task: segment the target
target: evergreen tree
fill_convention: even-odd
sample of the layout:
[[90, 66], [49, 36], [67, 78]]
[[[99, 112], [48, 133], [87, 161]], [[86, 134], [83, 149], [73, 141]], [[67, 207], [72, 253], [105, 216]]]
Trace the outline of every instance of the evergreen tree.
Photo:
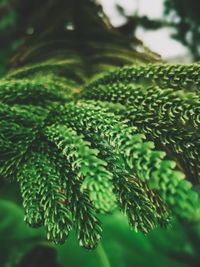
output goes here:
[[[24, 41], [10, 61], [9, 72], [0, 79], [0, 176], [4, 179], [15, 181], [19, 184], [27, 224], [33, 227], [45, 226], [47, 239], [57, 244], [61, 244], [65, 242], [71, 229], [75, 229], [80, 245], [87, 249], [95, 249], [101, 237], [102, 229], [98, 214], [109, 214], [118, 209], [127, 216], [130, 226], [137, 231], [147, 234], [158, 225], [166, 227], [174, 215], [185, 224], [194, 226], [199, 225], [200, 217], [199, 193], [195, 192], [200, 180], [200, 170], [199, 165], [200, 155], [199, 128], [200, 120], [199, 109], [199, 78], [200, 68], [198, 64], [186, 65], [169, 65], [160, 61], [159, 57], [144, 48], [141, 42], [136, 39], [123, 36], [111, 26], [100, 5], [91, 0], [82, 1], [11, 1], [13, 10], [17, 15], [15, 22], [19, 30], [18, 38]], [[9, 31], [5, 25], [3, 32], [7, 37], [7, 41], [14, 42], [11, 36], [14, 30], [9, 24]], [[25, 29], [29, 36], [25, 38]]]

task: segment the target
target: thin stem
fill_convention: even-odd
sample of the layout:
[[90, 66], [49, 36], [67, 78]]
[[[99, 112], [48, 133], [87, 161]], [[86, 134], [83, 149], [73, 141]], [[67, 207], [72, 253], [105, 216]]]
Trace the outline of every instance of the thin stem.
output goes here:
[[95, 251], [100, 261], [102, 267], [111, 267], [111, 265], [109, 261], [108, 257], [104, 248], [103, 247], [101, 242], [99, 242], [99, 244]]

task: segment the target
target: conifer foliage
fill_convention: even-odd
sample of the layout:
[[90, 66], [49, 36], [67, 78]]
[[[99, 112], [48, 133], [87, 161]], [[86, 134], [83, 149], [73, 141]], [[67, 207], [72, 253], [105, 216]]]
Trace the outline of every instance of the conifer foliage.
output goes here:
[[[19, 53], [15, 59], [18, 65], [0, 80], [0, 174], [3, 179], [17, 180], [20, 188], [25, 214], [25, 221], [32, 227], [45, 226], [48, 240], [61, 244], [65, 242], [71, 229], [75, 229], [80, 245], [87, 249], [94, 249], [101, 238], [102, 228], [97, 214], [109, 214], [119, 209], [127, 216], [130, 226], [146, 234], [158, 225], [166, 226], [173, 215], [192, 223], [200, 223], [200, 204], [198, 195], [193, 189], [192, 183], [198, 185], [200, 172], [199, 165], [200, 157], [199, 126], [200, 122], [199, 87], [200, 66], [196, 64], [190, 65], [171, 65], [156, 63], [155, 56], [134, 51], [123, 43], [111, 44], [118, 36], [113, 30], [108, 30], [105, 22], [99, 25], [95, 18], [91, 16], [94, 26], [98, 25], [98, 29], [104, 29], [104, 33], [98, 31], [101, 41], [91, 39], [96, 37], [93, 32], [87, 40], [70, 31], [55, 41], [37, 43], [32, 36], [23, 55]], [[96, 10], [96, 5], [91, 5], [89, 11]], [[111, 36], [106, 43], [104, 36]], [[101, 44], [108, 45], [101, 49]], [[72, 46], [73, 41], [76, 45]], [[39, 53], [40, 57], [36, 60]]]

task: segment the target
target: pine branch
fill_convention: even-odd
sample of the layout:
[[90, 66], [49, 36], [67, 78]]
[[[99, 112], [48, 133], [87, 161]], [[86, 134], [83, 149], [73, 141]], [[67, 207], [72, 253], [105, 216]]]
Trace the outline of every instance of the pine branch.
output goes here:
[[62, 150], [63, 155], [65, 155], [67, 160], [72, 164], [72, 170], [77, 173], [75, 179], [79, 181], [80, 180], [84, 179], [84, 180], [81, 186], [81, 191], [88, 189], [90, 193], [90, 199], [93, 203], [96, 208], [101, 210], [108, 211], [112, 210], [115, 206], [115, 199], [112, 195], [112, 185], [109, 180], [112, 179], [112, 175], [105, 168], [106, 162], [96, 157], [98, 153], [98, 150], [90, 149], [89, 147], [89, 143], [83, 140], [82, 136], [78, 136], [75, 131], [62, 125], [52, 126], [48, 127], [45, 133], [50, 141], [56, 144], [58, 148]]
[[158, 64], [149, 64], [140, 66], [134, 65], [136, 66], [126, 66], [110, 72], [104, 75], [103, 74], [99, 75], [99, 79], [94, 78], [91, 82], [87, 88], [92, 87], [98, 86], [99, 84], [106, 85], [112, 84], [118, 81], [124, 84], [128, 84], [132, 83], [136, 84], [140, 84], [144, 86], [149, 85], [156, 85], [162, 88], [172, 88], [176, 90], [184, 89], [186, 91], [199, 93], [199, 64], [191, 64], [185, 65], [181, 64], [173, 65], [157, 63]]
[[[33, 227], [45, 226], [48, 240], [61, 244], [66, 240], [71, 229], [75, 229], [80, 245], [87, 249], [94, 249], [101, 238], [101, 223], [97, 217], [98, 213], [111, 213], [118, 208], [127, 216], [130, 226], [146, 234], [158, 225], [166, 226], [172, 215], [190, 223], [200, 223], [200, 210], [198, 194], [192, 190], [192, 184], [186, 179], [199, 182], [199, 170], [200, 155], [199, 132], [200, 121], [199, 112], [199, 68], [197, 64], [187, 65], [143, 64], [157, 59], [153, 56], [140, 53], [130, 48], [129, 40], [123, 39], [121, 35], [110, 30], [101, 19], [94, 3], [89, 7], [81, 4], [81, 8], [74, 17], [73, 25], [81, 27], [73, 32], [65, 31], [63, 27], [56, 36], [55, 26], [52, 22], [46, 31], [36, 33], [36, 38], [30, 39], [26, 47], [13, 58], [11, 66], [20, 68], [10, 71], [0, 82], [0, 174], [3, 178], [16, 179], [20, 187], [25, 214], [25, 221]], [[132, 63], [139, 66], [127, 66], [116, 69], [91, 79], [95, 73]], [[57, 2], [53, 1], [50, 10], [44, 17], [48, 19], [53, 7], [58, 8]], [[64, 10], [57, 20], [59, 26], [64, 17]], [[77, 14], [86, 19], [80, 26]], [[101, 26], [96, 33], [95, 25]], [[90, 23], [94, 23], [88, 31]], [[40, 21], [44, 18], [39, 15]], [[85, 10], [85, 14], [80, 13]]]
[[[141, 71], [141, 75], [143, 78], [141, 82], [149, 82], [145, 75], [148, 75], [149, 69], [155, 67], [155, 71], [158, 69], [156, 65], [145, 66], [147, 67], [137, 67], [133, 68], [129, 67], [130, 72], [127, 71], [128, 67], [121, 68], [121, 73], [117, 70], [99, 78], [88, 84], [85, 91], [83, 91], [81, 98], [88, 99], [107, 101], [124, 105], [123, 109], [119, 111], [115, 111], [116, 114], [120, 114], [124, 119], [128, 119], [130, 120], [129, 124], [138, 127], [138, 131], [144, 133], [154, 141], [168, 147], [178, 158], [180, 154], [184, 166], [184, 164], [188, 165], [190, 179], [194, 181], [199, 181], [199, 151], [199, 135], [198, 131], [199, 125], [199, 99], [195, 94], [185, 92], [182, 90], [175, 91], [172, 89], [167, 89], [156, 87], [150, 87], [132, 84], [135, 78], [133, 75], [133, 81], [131, 81], [131, 72]], [[106, 80], [109, 84], [104, 84]], [[128, 80], [125, 79], [129, 79], [129, 84], [127, 84]], [[118, 81], [116, 77], [119, 77]], [[119, 76], [114, 76], [119, 74]]]
[[[183, 152], [184, 143], [180, 146], [180, 142], [192, 136], [180, 128], [187, 127], [194, 135], [199, 124], [198, 111], [198, 100], [194, 97], [183, 96], [182, 92], [163, 89], [128, 85], [122, 83], [103, 85], [88, 86], [81, 96], [83, 100], [69, 102], [75, 92], [73, 83], [71, 83], [71, 93], [67, 87], [61, 85], [65, 82], [64, 78], [55, 75], [49, 76], [47, 81], [36, 74], [31, 82], [32, 76], [25, 79], [21, 76], [13, 80], [6, 79], [1, 82], [2, 87], [1, 98], [6, 104], [1, 103], [1, 110], [2, 126], [1, 130], [2, 154], [1, 174], [6, 177], [12, 176], [17, 178], [20, 185], [25, 211], [25, 219], [27, 223], [34, 227], [45, 225], [47, 233], [47, 238], [56, 243], [64, 243], [72, 226], [75, 228], [80, 245], [89, 249], [96, 247], [101, 236], [101, 228], [100, 223], [96, 217], [96, 212], [109, 213], [118, 207], [121, 211], [127, 215], [130, 226], [137, 230], [147, 233], [159, 224], [164, 227], [168, 222], [171, 212], [184, 220], [198, 222], [200, 216], [198, 195], [192, 190], [190, 182], [186, 181], [184, 174], [177, 170], [176, 163], [165, 159], [165, 153], [154, 149], [154, 144], [148, 141], [144, 141], [145, 137], [141, 132], [151, 136], [156, 140], [160, 138], [158, 131], [162, 134], [162, 141], [166, 140], [172, 148], [179, 133], [181, 134], [173, 151]], [[191, 152], [198, 148], [193, 145], [185, 156], [189, 160], [191, 165], [197, 160]], [[39, 93], [40, 99], [36, 104], [33, 100]], [[179, 126], [171, 127], [179, 119]], [[170, 138], [168, 133], [178, 133]], [[44, 83], [48, 83], [48, 88], [44, 87]], [[95, 99], [89, 101], [84, 98]], [[117, 86], [121, 84], [121, 89]]]
[[[157, 189], [167, 203], [173, 207], [173, 205], [178, 207], [174, 207], [177, 213], [181, 216], [182, 212], [182, 207], [175, 203], [171, 202], [170, 198], [173, 198], [174, 191], [179, 190], [179, 182], [181, 185], [180, 187], [183, 192], [182, 198], [186, 198], [186, 193], [185, 188], [187, 188], [190, 184], [180, 182], [185, 177], [179, 172], [173, 170], [176, 164], [170, 161], [164, 161], [162, 160], [165, 155], [165, 153], [157, 151], [151, 151], [154, 146], [152, 142], [142, 142], [143, 137], [145, 136], [138, 134], [133, 135], [135, 128], [129, 128], [121, 122], [118, 122], [113, 114], [106, 113], [100, 108], [82, 103], [77, 103], [76, 105], [72, 104], [67, 104], [63, 110], [61, 106], [61, 114], [58, 110], [57, 118], [55, 112], [50, 116], [63, 123], [67, 123], [83, 134], [90, 138], [92, 142], [92, 132], [102, 137], [101, 142], [106, 141], [115, 154], [123, 155], [119, 165], [126, 170], [130, 169], [132, 175], [136, 175], [141, 181], [147, 181], [152, 189]], [[198, 205], [198, 199], [194, 200], [188, 199], [191, 206], [195, 205], [197, 207]], [[172, 189], [168, 191], [168, 183], [171, 183], [170, 177], [174, 177], [174, 184], [171, 185]], [[199, 211], [197, 211], [196, 218], [197, 220]], [[193, 211], [191, 217], [195, 216], [194, 215]], [[188, 217], [190, 212], [188, 208]], [[96, 138], [94, 142], [98, 142]], [[166, 191], [168, 192], [168, 196], [166, 195]], [[195, 200], [197, 203], [194, 205]], [[116, 167], [117, 162], [115, 164]]]

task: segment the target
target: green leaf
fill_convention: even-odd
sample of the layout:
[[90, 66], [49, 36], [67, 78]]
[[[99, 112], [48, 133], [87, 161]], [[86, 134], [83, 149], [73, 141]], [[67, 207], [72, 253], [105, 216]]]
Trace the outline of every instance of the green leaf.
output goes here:
[[0, 248], [1, 252], [0, 263], [1, 266], [11, 267], [18, 263], [20, 260], [30, 249], [44, 241], [44, 234], [42, 229], [38, 230], [32, 229], [25, 224], [23, 218], [24, 214], [23, 213], [23, 209], [14, 203], [10, 201], [1, 199], [0, 202]]

